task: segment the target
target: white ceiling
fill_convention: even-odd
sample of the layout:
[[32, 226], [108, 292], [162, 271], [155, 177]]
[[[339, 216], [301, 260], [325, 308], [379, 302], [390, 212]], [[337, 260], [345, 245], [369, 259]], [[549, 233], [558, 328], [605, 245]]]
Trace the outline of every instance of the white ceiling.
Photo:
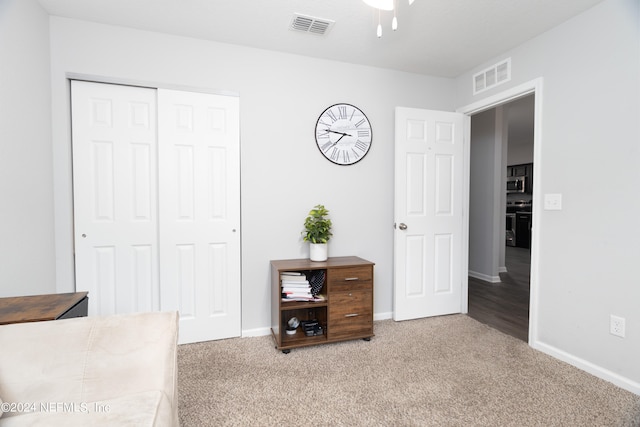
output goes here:
[[[417, 0], [410, 6], [407, 0], [396, 0], [399, 28], [395, 33], [390, 29], [393, 12], [382, 12], [383, 37], [378, 39], [375, 34], [379, 15], [360, 0], [38, 0], [50, 14], [54, 15], [247, 46], [442, 77], [455, 77], [563, 22], [603, 0]], [[327, 35], [321, 36], [288, 30], [295, 12], [336, 21]]]

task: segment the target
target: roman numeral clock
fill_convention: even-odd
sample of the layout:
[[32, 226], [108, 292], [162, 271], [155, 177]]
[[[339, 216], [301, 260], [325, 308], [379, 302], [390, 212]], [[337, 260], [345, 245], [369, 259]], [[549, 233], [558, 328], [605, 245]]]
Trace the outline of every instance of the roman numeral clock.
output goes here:
[[315, 131], [315, 139], [320, 152], [330, 161], [339, 165], [352, 165], [361, 160], [369, 151], [372, 141], [372, 130], [370, 122], [364, 113], [358, 108], [350, 104], [340, 103], [331, 106], [324, 110], [317, 120]]

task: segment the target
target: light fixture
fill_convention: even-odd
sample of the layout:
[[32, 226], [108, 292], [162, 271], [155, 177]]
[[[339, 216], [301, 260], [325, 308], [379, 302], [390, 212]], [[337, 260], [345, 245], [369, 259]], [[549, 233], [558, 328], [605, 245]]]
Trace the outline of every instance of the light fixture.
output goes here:
[[[372, 7], [378, 10], [378, 23], [376, 31], [377, 38], [382, 38], [382, 32], [381, 19], [380, 15], [382, 10], [387, 11], [393, 11], [393, 16], [391, 24], [392, 31], [396, 31], [398, 27], [398, 21], [396, 12], [397, 8], [395, 4], [396, 0], [363, 0], [363, 2]], [[409, 5], [413, 4], [414, 0], [408, 0]]]
[[363, 0], [366, 4], [374, 8], [381, 10], [385, 10], [389, 11], [394, 9], [394, 0]]

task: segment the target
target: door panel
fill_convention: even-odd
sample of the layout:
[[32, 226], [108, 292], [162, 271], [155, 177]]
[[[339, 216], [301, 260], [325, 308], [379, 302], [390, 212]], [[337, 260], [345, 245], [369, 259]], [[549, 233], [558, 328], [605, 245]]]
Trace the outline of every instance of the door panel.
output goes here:
[[403, 249], [407, 256], [406, 262], [404, 266], [404, 273], [406, 278], [405, 283], [405, 298], [425, 297], [426, 293], [426, 282], [424, 278], [425, 273], [424, 268], [424, 261], [426, 257], [426, 241], [423, 235], [410, 235], [406, 237], [405, 245]]
[[449, 293], [453, 291], [452, 276], [452, 272], [451, 270], [454, 265], [454, 260], [452, 259], [453, 237], [451, 234], [434, 235], [434, 244], [435, 248], [434, 253], [435, 258], [434, 263], [434, 268], [435, 284], [434, 291], [436, 294]]
[[232, 97], [159, 89], [159, 132], [160, 186], [163, 190], [163, 196], [160, 200], [160, 227], [162, 231], [160, 252], [162, 285], [162, 309], [179, 309], [181, 321], [180, 343], [240, 336], [240, 290], [239, 175], [239, 126], [238, 99]]
[[436, 203], [435, 210], [435, 215], [441, 216], [444, 215], [453, 215], [453, 198], [454, 192], [453, 188], [454, 184], [453, 167], [453, 156], [449, 155], [435, 155], [435, 168], [436, 166], [435, 177], [436, 181], [435, 186], [436, 192], [435, 199]]
[[462, 262], [463, 114], [397, 107], [396, 112], [395, 184], [395, 247], [394, 320], [401, 320], [461, 312], [462, 306], [462, 289], [461, 270]]
[[159, 309], [159, 300], [157, 220], [156, 209], [157, 200], [156, 139], [156, 98], [154, 90], [113, 85], [72, 81], [72, 114], [74, 209], [76, 280], [76, 291], [89, 291], [89, 315], [102, 315]]

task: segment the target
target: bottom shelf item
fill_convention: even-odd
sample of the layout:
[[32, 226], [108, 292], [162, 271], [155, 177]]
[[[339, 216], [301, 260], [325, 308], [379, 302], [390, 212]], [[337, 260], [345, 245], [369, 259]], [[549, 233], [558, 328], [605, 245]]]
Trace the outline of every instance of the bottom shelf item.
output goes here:
[[310, 337], [311, 336], [319, 336], [324, 334], [324, 329], [322, 325], [318, 322], [319, 321], [315, 319], [308, 321], [302, 321], [301, 326], [306, 336]]

